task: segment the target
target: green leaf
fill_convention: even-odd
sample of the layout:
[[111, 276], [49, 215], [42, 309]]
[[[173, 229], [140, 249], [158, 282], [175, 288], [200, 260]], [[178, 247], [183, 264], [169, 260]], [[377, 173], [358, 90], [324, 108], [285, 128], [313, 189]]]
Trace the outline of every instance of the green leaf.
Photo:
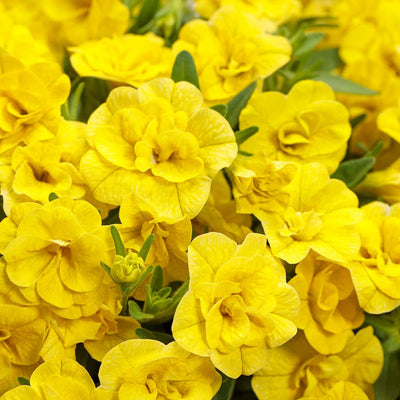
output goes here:
[[125, 257], [126, 255], [126, 250], [119, 232], [115, 226], [111, 225], [110, 228], [112, 237], [114, 242], [116, 254]]
[[171, 293], [172, 292], [172, 288], [168, 286], [161, 289], [157, 292], [157, 296], [162, 299], [166, 299]]
[[307, 62], [307, 66], [310, 66], [316, 63], [319, 63], [319, 70], [324, 71], [331, 71], [343, 65], [343, 61], [341, 59], [339, 55], [339, 48], [325, 48], [327, 49], [316, 50], [311, 53]]
[[128, 304], [129, 313], [131, 317], [140, 322], [144, 321], [148, 321], [154, 318], [154, 314], [145, 313], [141, 310], [140, 306], [134, 301], [129, 301]]
[[184, 50], [177, 55], [172, 71], [171, 78], [176, 82], [182, 81], [186, 81], [194, 85], [198, 88], [200, 88], [198, 77], [195, 64], [193, 58], [189, 52]]
[[221, 373], [222, 377], [222, 383], [220, 388], [216, 395], [214, 396], [212, 400], [228, 400], [232, 399], [235, 386], [236, 380], [228, 377], [225, 375]]
[[145, 0], [140, 11], [133, 28], [132, 29], [133, 32], [136, 32], [137, 29], [144, 26], [150, 22], [153, 18], [159, 6], [160, 0]]
[[361, 123], [367, 116], [367, 114], [363, 113], [365, 114], [361, 114], [351, 119], [350, 122], [352, 129], [353, 129]]
[[162, 288], [164, 284], [164, 275], [162, 267], [158, 265], [154, 268], [150, 283], [150, 286], [152, 290], [152, 292], [157, 292], [162, 289]]
[[259, 131], [259, 128], [255, 126], [251, 126], [249, 127], [244, 129], [237, 132], [235, 132], [236, 141], [238, 145], [240, 145]]
[[154, 240], [154, 234], [150, 234], [145, 241], [142, 246], [138, 254], [138, 256], [142, 258], [145, 261], [149, 252], [151, 247]]
[[305, 54], [312, 52], [318, 43], [321, 42], [324, 37], [324, 33], [318, 32], [313, 32], [315, 33], [310, 33], [305, 35], [299, 46], [294, 50], [293, 55], [293, 56], [298, 57]]
[[106, 264], [101, 261], [100, 260], [100, 264], [103, 269], [109, 274], [111, 273], [111, 268]]
[[393, 353], [385, 354], [384, 361], [384, 365], [380, 376], [376, 382], [374, 386], [375, 392], [375, 396], [377, 400], [396, 400], [400, 393], [400, 365], [398, 353]]
[[346, 184], [350, 189], [354, 187], [362, 181], [366, 176], [375, 163], [375, 157], [368, 156], [359, 159], [351, 160], [341, 163], [337, 170], [332, 174], [331, 178], [339, 179], [346, 183]]
[[17, 377], [17, 380], [20, 385], [25, 385], [30, 386], [30, 380], [24, 377]]
[[71, 99], [70, 105], [69, 108], [69, 116], [70, 120], [76, 121], [79, 120], [79, 116], [81, 107], [81, 99], [83, 91], [85, 86], [85, 82], [80, 82], [75, 90]]
[[243, 155], [241, 156], [250, 157], [254, 155], [251, 153], [249, 153], [239, 149], [238, 152], [238, 154]]
[[118, 206], [117, 208], [110, 210], [107, 216], [103, 219], [102, 223], [103, 225], [120, 224], [121, 222], [119, 218], [119, 207]]
[[352, 94], [361, 95], [374, 95], [379, 94], [379, 92], [365, 87], [355, 82], [346, 79], [340, 76], [327, 73], [322, 73], [313, 79], [315, 80], [324, 82], [330, 86], [336, 92]]
[[175, 340], [171, 337], [173, 336], [165, 333], [153, 331], [148, 330], [144, 328], [138, 328], [134, 331], [138, 337], [142, 339], [147, 339], [156, 340], [161, 342], [165, 344], [167, 344]]
[[233, 129], [235, 129], [238, 123], [240, 114], [242, 110], [247, 104], [248, 101], [255, 90], [257, 86], [257, 82], [254, 82], [244, 89], [237, 95], [228, 103], [228, 110], [226, 116], [226, 118], [230, 124]]
[[49, 202], [50, 202], [59, 198], [57, 194], [53, 192], [51, 192], [48, 197]]
[[211, 107], [211, 108], [219, 113], [224, 117], [226, 117], [227, 112], [228, 108], [228, 106], [224, 104], [218, 104]]

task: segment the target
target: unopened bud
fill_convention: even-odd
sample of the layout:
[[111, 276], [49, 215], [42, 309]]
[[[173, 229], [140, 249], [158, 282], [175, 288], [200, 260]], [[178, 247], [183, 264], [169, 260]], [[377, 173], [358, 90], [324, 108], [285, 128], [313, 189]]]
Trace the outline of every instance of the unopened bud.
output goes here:
[[136, 283], [140, 278], [145, 269], [145, 267], [143, 259], [133, 252], [129, 251], [128, 255], [124, 257], [120, 255], [115, 256], [113, 265], [112, 265], [110, 273], [115, 282], [119, 284], [128, 283]]

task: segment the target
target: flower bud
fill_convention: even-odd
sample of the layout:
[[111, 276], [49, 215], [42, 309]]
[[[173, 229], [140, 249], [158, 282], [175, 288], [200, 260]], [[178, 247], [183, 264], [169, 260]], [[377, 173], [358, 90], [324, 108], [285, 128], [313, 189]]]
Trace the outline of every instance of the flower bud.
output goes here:
[[145, 268], [144, 264], [144, 260], [135, 253], [129, 251], [129, 253], [124, 257], [120, 255], [116, 255], [110, 272], [111, 276], [115, 282], [119, 284], [128, 283], [136, 283], [140, 278]]

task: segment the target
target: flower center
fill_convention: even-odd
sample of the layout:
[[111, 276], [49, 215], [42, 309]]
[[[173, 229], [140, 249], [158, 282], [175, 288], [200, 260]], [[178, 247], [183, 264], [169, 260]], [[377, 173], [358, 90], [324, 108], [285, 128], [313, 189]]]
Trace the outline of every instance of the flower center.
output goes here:
[[295, 240], [300, 241], [305, 241], [312, 240], [318, 233], [322, 227], [322, 221], [317, 213], [313, 211], [309, 211], [303, 212], [296, 211], [290, 207], [285, 211], [284, 218], [284, 225], [279, 233], [285, 237], [291, 237]]

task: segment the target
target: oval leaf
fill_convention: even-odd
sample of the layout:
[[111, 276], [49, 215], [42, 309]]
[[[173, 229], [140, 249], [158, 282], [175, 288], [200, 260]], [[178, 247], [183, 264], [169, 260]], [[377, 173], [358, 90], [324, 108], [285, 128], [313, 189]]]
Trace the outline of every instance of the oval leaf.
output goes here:
[[186, 51], [182, 51], [176, 57], [172, 72], [171, 77], [175, 82], [186, 81], [194, 85], [198, 88], [200, 88], [198, 77], [194, 61], [190, 53]]
[[346, 184], [350, 189], [354, 187], [362, 181], [366, 176], [375, 163], [375, 157], [364, 157], [359, 159], [346, 161], [341, 164], [336, 171], [332, 174], [331, 178], [339, 179], [346, 183]]
[[327, 84], [336, 92], [352, 94], [361, 95], [374, 95], [379, 94], [379, 92], [365, 87], [359, 84], [349, 80], [337, 75], [332, 75], [327, 73], [323, 73], [313, 79], [315, 80], [324, 82]]

